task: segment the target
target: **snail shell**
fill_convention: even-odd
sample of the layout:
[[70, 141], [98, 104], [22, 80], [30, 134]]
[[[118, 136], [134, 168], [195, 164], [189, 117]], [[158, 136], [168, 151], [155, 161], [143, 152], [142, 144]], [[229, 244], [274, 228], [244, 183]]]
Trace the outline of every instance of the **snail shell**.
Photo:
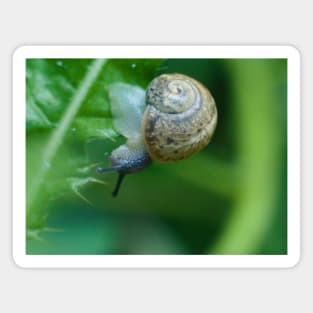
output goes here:
[[109, 158], [112, 164], [110, 168], [97, 168], [98, 172], [118, 171], [119, 177], [112, 196], [116, 196], [125, 175], [138, 171], [151, 164], [154, 159], [160, 162], [169, 162], [184, 159], [201, 149], [209, 143], [214, 132], [217, 122], [217, 111], [214, 100], [211, 94], [202, 84], [190, 77], [180, 74], [164, 74], [155, 78], [149, 85], [146, 92], [141, 88], [123, 83], [115, 83], [109, 87], [109, 95], [114, 126], [117, 131], [127, 139], [125, 144], [120, 146], [112, 152]]
[[147, 88], [146, 97], [146, 101], [148, 105], [145, 111], [142, 123], [142, 132], [147, 149], [151, 159], [166, 162], [184, 159], [206, 146], [210, 141], [215, 129], [217, 122], [217, 112], [215, 102], [210, 92], [200, 83], [194, 79], [182, 74], [164, 74], [154, 79]]

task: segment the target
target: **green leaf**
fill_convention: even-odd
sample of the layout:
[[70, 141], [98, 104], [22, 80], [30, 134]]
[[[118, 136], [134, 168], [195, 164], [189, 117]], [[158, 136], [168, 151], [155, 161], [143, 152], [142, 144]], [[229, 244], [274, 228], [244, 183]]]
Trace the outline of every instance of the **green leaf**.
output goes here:
[[[113, 59], [109, 60], [99, 59], [28, 59], [26, 63], [26, 99], [27, 103], [26, 118], [27, 140], [27, 227], [30, 234], [34, 233], [34, 229], [40, 229], [45, 226], [46, 216], [45, 212], [52, 200], [70, 191], [88, 205], [89, 201], [82, 192], [88, 184], [101, 184], [105, 183], [95, 176], [95, 167], [101, 162], [105, 161], [104, 155], [109, 153], [120, 140], [120, 135], [113, 129], [110, 108], [107, 91], [109, 85], [115, 82], [125, 82], [144, 87], [148, 84], [154, 76], [162, 60], [133, 60]], [[97, 148], [90, 149], [90, 143]]]

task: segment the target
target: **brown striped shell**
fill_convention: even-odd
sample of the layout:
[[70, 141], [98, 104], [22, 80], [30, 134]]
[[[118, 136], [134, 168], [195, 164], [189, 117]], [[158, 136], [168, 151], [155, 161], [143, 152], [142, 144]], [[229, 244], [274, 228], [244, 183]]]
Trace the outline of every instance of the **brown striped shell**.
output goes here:
[[217, 122], [217, 111], [214, 99], [208, 89], [203, 86], [202, 84], [188, 76], [180, 74], [165, 74], [157, 77], [149, 84], [146, 94], [146, 101], [147, 105], [142, 122], [142, 129], [145, 143], [149, 154], [152, 160], [157, 160], [161, 162], [169, 162], [184, 159], [206, 146], [210, 141], [215, 129]]

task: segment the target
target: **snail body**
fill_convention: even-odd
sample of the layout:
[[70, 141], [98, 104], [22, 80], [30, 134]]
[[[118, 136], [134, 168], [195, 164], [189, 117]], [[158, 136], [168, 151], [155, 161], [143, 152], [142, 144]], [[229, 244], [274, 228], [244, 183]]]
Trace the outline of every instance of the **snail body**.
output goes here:
[[113, 167], [107, 168], [97, 168], [98, 172], [118, 171], [119, 177], [113, 196], [117, 195], [121, 183], [125, 175], [143, 169], [154, 161], [165, 162], [173, 162], [187, 158], [204, 147], [210, 142], [217, 124], [217, 111], [214, 99], [208, 89], [199, 82], [192, 78], [181, 74], [164, 74], [154, 78], [147, 88], [146, 92], [141, 88], [123, 83], [116, 83], [110, 86], [109, 95], [114, 126], [118, 132], [126, 138], [126, 143], [114, 150], [109, 157]]

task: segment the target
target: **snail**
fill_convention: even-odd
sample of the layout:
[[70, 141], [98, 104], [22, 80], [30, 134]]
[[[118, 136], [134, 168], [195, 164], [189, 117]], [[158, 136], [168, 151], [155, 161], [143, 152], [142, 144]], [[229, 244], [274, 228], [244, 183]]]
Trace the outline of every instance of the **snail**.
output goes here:
[[187, 158], [207, 145], [210, 141], [217, 124], [217, 111], [214, 99], [209, 90], [196, 80], [184, 74], [174, 74], [163, 74], [153, 79], [147, 88], [146, 93], [143, 88], [123, 83], [115, 83], [109, 86], [109, 96], [114, 128], [127, 139], [126, 143], [113, 150], [109, 157], [112, 166], [108, 168], [98, 167], [97, 172], [117, 171], [119, 175], [115, 188], [112, 195], [116, 197], [126, 174], [133, 173], [143, 169], [148, 166], [154, 161], [165, 162], [172, 162]]

